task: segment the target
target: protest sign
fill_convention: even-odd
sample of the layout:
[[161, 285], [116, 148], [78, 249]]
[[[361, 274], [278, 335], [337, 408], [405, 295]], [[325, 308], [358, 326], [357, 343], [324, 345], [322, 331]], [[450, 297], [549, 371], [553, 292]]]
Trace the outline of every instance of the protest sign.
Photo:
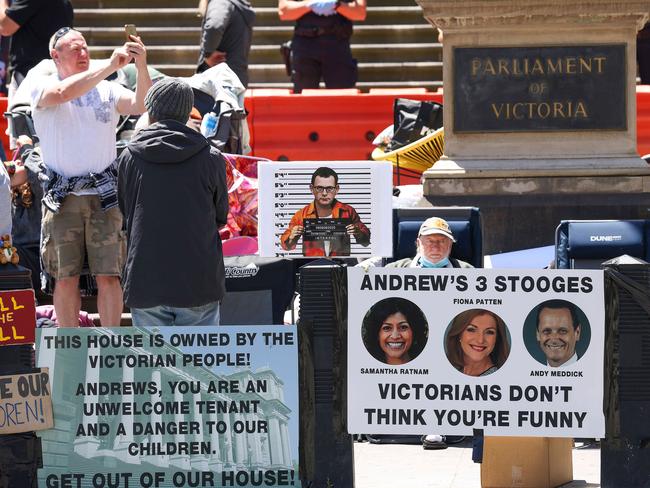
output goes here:
[[52, 407], [50, 394], [49, 373], [46, 367], [36, 372], [3, 376], [0, 376], [0, 434], [10, 434], [47, 429], [53, 427]]
[[[260, 162], [258, 168], [260, 180], [259, 193], [259, 247], [261, 256], [280, 257], [348, 257], [390, 256], [392, 252], [392, 226], [391, 213], [392, 165], [384, 162], [353, 162], [302, 163]], [[351, 224], [357, 228], [342, 240], [341, 231]], [[315, 204], [322, 205], [321, 211], [315, 208]]]
[[484, 429], [486, 435], [572, 437], [604, 437], [603, 396], [604, 290], [602, 271], [568, 270], [522, 270], [387, 268], [348, 268], [348, 429], [352, 433], [401, 434], [437, 433], [468, 435], [475, 429]]
[[39, 434], [43, 445], [43, 468], [39, 470], [39, 487], [77, 486], [125, 488], [130, 487], [186, 487], [300, 486], [297, 468], [298, 447], [297, 342], [295, 326], [272, 326], [240, 327], [215, 327], [40, 329], [37, 335], [37, 364], [50, 366], [54, 427]]
[[34, 343], [35, 337], [35, 329], [36, 323], [34, 290], [18, 290], [0, 291], [0, 345], [6, 345], [29, 344]]

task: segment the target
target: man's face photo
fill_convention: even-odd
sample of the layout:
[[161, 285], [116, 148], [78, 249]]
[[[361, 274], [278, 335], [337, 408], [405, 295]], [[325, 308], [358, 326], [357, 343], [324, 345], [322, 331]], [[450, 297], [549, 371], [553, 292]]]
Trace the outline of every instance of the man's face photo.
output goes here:
[[339, 189], [334, 176], [323, 178], [325, 177], [316, 176], [313, 184], [309, 185], [315, 200], [320, 206], [331, 206]]
[[437, 263], [450, 255], [453, 242], [450, 238], [439, 234], [431, 234], [433, 235], [419, 236], [416, 242], [419, 255], [420, 254], [433, 263]]
[[540, 311], [537, 327], [536, 337], [539, 344], [547, 359], [549, 366], [556, 367], [560, 366], [570, 359], [575, 352], [576, 343], [580, 338], [580, 325], [574, 329], [571, 312], [568, 308], [544, 308]]

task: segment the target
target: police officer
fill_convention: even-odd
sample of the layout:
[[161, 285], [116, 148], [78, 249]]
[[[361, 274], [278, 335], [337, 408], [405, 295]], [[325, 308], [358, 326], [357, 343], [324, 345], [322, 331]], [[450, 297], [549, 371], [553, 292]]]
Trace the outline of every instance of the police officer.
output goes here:
[[294, 84], [294, 92], [299, 93], [306, 88], [317, 88], [322, 78], [327, 88], [353, 88], [357, 80], [357, 64], [351, 53], [350, 40], [352, 33], [352, 21], [364, 21], [366, 16], [366, 0], [278, 0], [279, 18], [286, 21], [296, 21], [291, 49], [292, 80]]

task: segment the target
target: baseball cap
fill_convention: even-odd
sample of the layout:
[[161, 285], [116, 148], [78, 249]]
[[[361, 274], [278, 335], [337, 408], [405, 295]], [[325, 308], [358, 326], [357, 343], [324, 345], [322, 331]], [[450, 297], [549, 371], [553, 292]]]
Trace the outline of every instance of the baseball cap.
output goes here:
[[450, 238], [452, 242], [456, 242], [448, 223], [444, 219], [436, 217], [431, 217], [424, 221], [421, 226], [419, 231], [418, 236], [424, 236], [436, 234], [440, 234]]

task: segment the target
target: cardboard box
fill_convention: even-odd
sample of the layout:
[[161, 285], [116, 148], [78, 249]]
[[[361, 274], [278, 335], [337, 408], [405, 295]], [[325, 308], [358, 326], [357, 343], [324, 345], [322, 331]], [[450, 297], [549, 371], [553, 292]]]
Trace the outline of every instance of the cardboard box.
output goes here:
[[483, 461], [481, 467], [481, 488], [553, 488], [572, 481], [573, 477], [572, 456], [573, 438], [520, 437], [485, 437], [484, 442]]

